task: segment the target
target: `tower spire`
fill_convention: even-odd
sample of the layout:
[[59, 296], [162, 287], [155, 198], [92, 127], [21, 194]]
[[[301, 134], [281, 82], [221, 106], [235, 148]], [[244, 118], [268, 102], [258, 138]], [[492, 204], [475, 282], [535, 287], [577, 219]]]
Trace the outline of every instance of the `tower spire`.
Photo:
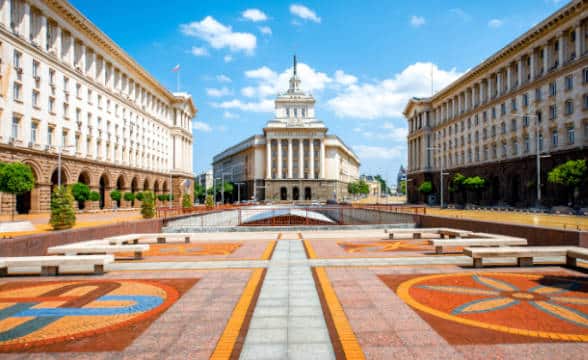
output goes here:
[[293, 75], [296, 76], [297, 74], [297, 63], [296, 54], [294, 54], [293, 59]]

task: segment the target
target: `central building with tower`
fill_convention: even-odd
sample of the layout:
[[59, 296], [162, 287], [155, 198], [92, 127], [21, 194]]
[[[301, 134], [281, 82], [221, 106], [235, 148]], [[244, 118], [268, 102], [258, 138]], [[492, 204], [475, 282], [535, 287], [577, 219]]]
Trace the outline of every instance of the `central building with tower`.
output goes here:
[[213, 167], [215, 182], [231, 182], [235, 184], [235, 200], [238, 195], [241, 200], [294, 201], [310, 201], [343, 200], [347, 195], [348, 183], [358, 180], [360, 161], [356, 154], [335, 135], [328, 134], [328, 129], [323, 122], [316, 118], [314, 107], [316, 101], [313, 96], [302, 91], [300, 79], [297, 74], [296, 57], [294, 57], [293, 73], [287, 91], [277, 96], [275, 103], [275, 115], [265, 126], [261, 135], [254, 135], [214, 156]]

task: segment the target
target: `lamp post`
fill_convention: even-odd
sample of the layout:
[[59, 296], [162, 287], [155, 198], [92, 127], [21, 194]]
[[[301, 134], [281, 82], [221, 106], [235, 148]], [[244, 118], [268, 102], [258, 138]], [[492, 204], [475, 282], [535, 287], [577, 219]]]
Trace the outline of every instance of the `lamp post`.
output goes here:
[[[448, 175], [450, 173], [444, 173], [444, 159], [442, 155], [440, 163], [440, 209], [444, 208], [444, 184], [443, 179], [444, 175]], [[428, 147], [427, 150], [430, 151], [442, 151], [441, 147]]]
[[241, 185], [245, 185], [247, 183], [242, 182], [238, 182], [234, 184], [238, 186], [238, 203], [240, 203], [240, 187]]
[[65, 148], [70, 148], [75, 147], [72, 145], [62, 145], [58, 147], [58, 186], [60, 189], [62, 180], [61, 177], [62, 157], [62, 150]]
[[541, 191], [541, 158], [551, 157], [548, 155], [541, 155], [540, 151], [539, 132], [539, 121], [540, 117], [538, 115], [528, 114], [515, 114], [514, 117], [531, 117], [535, 118], [535, 129], [536, 151], [536, 177], [537, 175], [536, 184], [536, 190], [537, 198], [536, 207], [540, 207], [542, 194]]

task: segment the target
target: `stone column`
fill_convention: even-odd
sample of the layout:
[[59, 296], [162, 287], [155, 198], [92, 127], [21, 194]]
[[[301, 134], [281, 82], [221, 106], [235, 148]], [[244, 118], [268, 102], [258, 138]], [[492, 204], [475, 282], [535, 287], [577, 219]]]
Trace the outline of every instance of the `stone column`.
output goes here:
[[272, 175], [271, 171], [272, 171], [271, 145], [271, 139], [266, 137], [266, 174], [265, 178], [267, 179], [271, 179]]
[[566, 61], [566, 56], [565, 58], [566, 52], [566, 43], [565, 32], [560, 32], [558, 35], [558, 40], [557, 38], [558, 44], [558, 68], [562, 67]]
[[529, 55], [529, 62], [530, 64], [529, 69], [530, 79], [528, 80], [532, 81], [535, 79], [536, 73], [536, 62], [535, 49], [532, 49], [531, 53]]
[[299, 139], [299, 177], [300, 179], [304, 178], [304, 139], [300, 138], [302, 139]]
[[549, 60], [550, 56], [549, 44], [545, 44], [542, 50], [543, 50], [543, 74], [545, 74], [548, 72], [549, 66]]
[[314, 165], [314, 138], [310, 138], [309, 141], [309, 164], [310, 178], [313, 179], [315, 178]]
[[320, 178], [325, 178], [325, 139], [321, 139], [320, 146]]
[[28, 41], [30, 37], [30, 16], [31, 18], [30, 9], [30, 4], [26, 2], [24, 2], [23, 7], [24, 9], [22, 21], [22, 28], [21, 26], [22, 31], [22, 35], [25, 40]]
[[484, 83], [482, 80], [479, 84], [479, 94], [478, 92], [479, 98], [479, 104], [482, 104], [484, 101]]
[[584, 37], [582, 31], [582, 27], [580, 22], [578, 22], [575, 27], [575, 39], [576, 37], [575, 44], [575, 51], [576, 55], [575, 59], [577, 59], [581, 57], [584, 51], [583, 46]]
[[53, 48], [58, 59], [61, 59], [62, 39], [62, 31], [61, 27], [58, 26], [60, 25], [56, 25], [55, 28], [55, 41], [53, 45]]
[[517, 62], [517, 86], [521, 86], [523, 82], [523, 67], [524, 69], [523, 63], [523, 59], [521, 56]]
[[277, 177], [278, 179], [282, 179], [282, 160], [283, 162], [282, 155], [282, 140], [283, 139], [279, 138], [277, 140]]
[[496, 74], [496, 91], [498, 97], [502, 92], [502, 77], [501, 68]]
[[288, 170], [287, 168], [288, 173], [288, 175], [287, 173], [289, 179], [293, 178], [293, 158], [292, 139], [290, 138], [288, 138], [288, 160], [287, 158], [288, 164]]
[[4, 0], [1, 5], [0, 12], [2, 15], [2, 20], [1, 18], [2, 23], [6, 28], [10, 29], [11, 17], [11, 1], [9, 0]]
[[42, 14], [40, 14], [40, 28], [38, 34], [38, 42], [40, 45], [42, 49], [48, 49], [47, 36], [47, 18]]
[[511, 64], [508, 64], [507, 68], [506, 81], [506, 89], [505, 87], [506, 92], [510, 91], [512, 88], [512, 68]]

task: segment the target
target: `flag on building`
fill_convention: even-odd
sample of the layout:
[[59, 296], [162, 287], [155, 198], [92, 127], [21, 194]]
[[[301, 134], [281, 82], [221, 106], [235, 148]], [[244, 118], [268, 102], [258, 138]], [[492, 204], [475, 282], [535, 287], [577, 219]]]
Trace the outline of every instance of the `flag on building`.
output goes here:
[[180, 70], [180, 66], [178, 63], [172, 70], [172, 72], [178, 72]]

